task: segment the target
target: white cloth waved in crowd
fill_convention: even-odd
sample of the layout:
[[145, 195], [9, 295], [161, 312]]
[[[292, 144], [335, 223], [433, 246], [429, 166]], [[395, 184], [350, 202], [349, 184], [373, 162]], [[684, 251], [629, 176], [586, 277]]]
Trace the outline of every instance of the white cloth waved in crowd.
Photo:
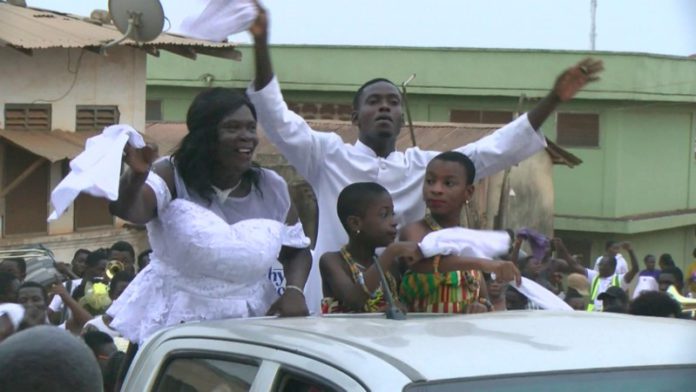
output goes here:
[[248, 30], [257, 16], [257, 10], [253, 0], [209, 0], [200, 13], [185, 18], [177, 30], [180, 34], [194, 38], [212, 41], [222, 41], [226, 40], [228, 36]]
[[51, 194], [51, 202], [55, 211], [49, 216], [48, 222], [59, 218], [81, 192], [111, 200], [117, 200], [118, 196], [120, 175], [124, 147], [127, 142], [135, 148], [143, 148], [145, 143], [141, 135], [131, 126], [122, 124], [106, 127], [101, 134], [87, 139], [85, 150], [70, 162], [71, 171], [56, 187]]

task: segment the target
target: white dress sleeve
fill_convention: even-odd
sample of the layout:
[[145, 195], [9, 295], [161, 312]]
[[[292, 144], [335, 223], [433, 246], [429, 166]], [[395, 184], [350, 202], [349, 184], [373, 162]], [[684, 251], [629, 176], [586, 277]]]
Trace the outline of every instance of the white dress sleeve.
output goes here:
[[533, 129], [527, 118], [526, 113], [493, 133], [477, 141], [458, 148], [455, 150], [468, 156], [474, 163], [476, 170], [476, 180], [484, 178], [515, 165], [528, 158], [545, 148], [547, 144], [544, 135], [539, 131]]
[[165, 180], [153, 171], [150, 171], [146, 180], [144, 183], [152, 189], [155, 195], [157, 203], [157, 209], [158, 215], [161, 215], [162, 210], [171, 202], [172, 198], [171, 192]]
[[305, 234], [301, 223], [298, 219], [298, 222], [292, 226], [286, 225], [282, 231], [281, 235], [282, 241], [282, 245], [294, 248], [305, 248], [309, 246], [311, 242], [309, 238]]
[[492, 259], [508, 252], [511, 240], [509, 234], [504, 231], [493, 231], [475, 230], [463, 228], [448, 228], [432, 232], [425, 236], [419, 245], [420, 248], [425, 257], [431, 257], [437, 255], [455, 255], [463, 257], [472, 257]]

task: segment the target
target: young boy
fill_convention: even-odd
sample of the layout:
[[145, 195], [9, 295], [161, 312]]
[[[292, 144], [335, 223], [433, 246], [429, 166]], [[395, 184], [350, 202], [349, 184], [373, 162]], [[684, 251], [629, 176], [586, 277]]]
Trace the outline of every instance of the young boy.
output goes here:
[[[423, 256], [416, 242], [393, 242], [397, 235], [394, 207], [391, 197], [384, 187], [376, 183], [366, 182], [352, 184], [346, 187], [338, 196], [337, 209], [340, 220], [349, 237], [349, 242], [337, 252], [327, 252], [321, 256], [319, 265], [323, 283], [322, 313], [371, 312], [382, 312], [387, 305], [376, 262], [380, 263], [392, 294], [396, 298], [400, 276], [398, 260], [408, 263], [420, 260]], [[375, 249], [386, 247], [383, 253], [377, 258]]]

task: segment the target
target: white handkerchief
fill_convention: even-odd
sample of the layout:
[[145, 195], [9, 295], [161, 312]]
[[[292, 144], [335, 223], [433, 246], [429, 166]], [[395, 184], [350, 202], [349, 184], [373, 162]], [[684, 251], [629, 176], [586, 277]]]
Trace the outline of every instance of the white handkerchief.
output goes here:
[[522, 277], [522, 281], [520, 286], [516, 286], [516, 282], [512, 281], [509, 284], [522, 294], [527, 297], [527, 299], [535, 303], [544, 310], [567, 311], [573, 311], [572, 307], [556, 295], [544, 287], [532, 280]]
[[120, 174], [122, 162], [123, 148], [127, 142], [136, 148], [143, 148], [145, 143], [141, 135], [129, 125], [120, 124], [110, 126], [104, 129], [102, 133], [87, 140], [85, 150], [70, 162], [71, 171], [56, 187], [51, 194], [51, 202], [55, 211], [49, 216], [48, 221], [57, 220], [82, 191], [95, 196], [117, 201], [119, 186]]
[[212, 41], [223, 41], [229, 36], [244, 31], [248, 30], [256, 18], [257, 14], [257, 10], [253, 1], [249, 0], [209, 0], [200, 14], [190, 16], [184, 19], [177, 30], [180, 34], [194, 38], [202, 39]]
[[425, 257], [431, 257], [437, 255], [455, 255], [463, 257], [472, 257], [493, 259], [503, 254], [507, 253], [511, 241], [508, 233], [504, 231], [496, 231], [476, 230], [461, 228], [447, 228], [432, 232], [425, 236], [419, 245], [420, 248]]

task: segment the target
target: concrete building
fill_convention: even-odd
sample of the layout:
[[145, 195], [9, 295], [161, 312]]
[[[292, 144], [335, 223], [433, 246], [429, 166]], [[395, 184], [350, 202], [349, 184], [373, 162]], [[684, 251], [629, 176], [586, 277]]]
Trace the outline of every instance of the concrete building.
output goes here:
[[[345, 120], [349, 118], [352, 95], [364, 81], [377, 77], [386, 77], [398, 83], [415, 73], [416, 77], [408, 87], [408, 99], [414, 121], [484, 123], [492, 124], [508, 122], [516, 112], [529, 110], [550, 89], [556, 76], [565, 68], [590, 55], [604, 59], [606, 69], [600, 82], [588, 86], [571, 102], [564, 105], [541, 128], [548, 137], [585, 162], [576, 168], [554, 166], [553, 187], [555, 197], [554, 230], [573, 251], [584, 255], [587, 261], [603, 253], [605, 240], [611, 239], [632, 241], [639, 255], [670, 253], [682, 268], [691, 262], [691, 251], [696, 245], [696, 60], [690, 58], [630, 53], [479, 49], [300, 46], [279, 46], [271, 49], [275, 70], [290, 106], [307, 118]], [[203, 88], [214, 86], [245, 88], [253, 77], [253, 54], [249, 47], [242, 47], [242, 65], [218, 59], [206, 59], [192, 64], [170, 55], [149, 59], [147, 78], [148, 120], [181, 122], [185, 118], [186, 110], [194, 95]]]
[[114, 27], [98, 20], [0, 3], [0, 138], [0, 248], [11, 248], [40, 243], [52, 250], [59, 260], [69, 261], [75, 249], [109, 246], [118, 239], [128, 240], [141, 250], [147, 246], [142, 230], [127, 230], [109, 214], [106, 201], [82, 194], [70, 209], [56, 221], [47, 223], [50, 192], [69, 171], [68, 161], [83, 150], [85, 140], [108, 125], [121, 122], [131, 124], [137, 129], [145, 129], [146, 55], [158, 55], [164, 50], [195, 58], [196, 52], [238, 58], [238, 54], [230, 44], [215, 44], [164, 34], [154, 41], [140, 46], [129, 40], [101, 54], [100, 49], [103, 44], [122, 36]]

